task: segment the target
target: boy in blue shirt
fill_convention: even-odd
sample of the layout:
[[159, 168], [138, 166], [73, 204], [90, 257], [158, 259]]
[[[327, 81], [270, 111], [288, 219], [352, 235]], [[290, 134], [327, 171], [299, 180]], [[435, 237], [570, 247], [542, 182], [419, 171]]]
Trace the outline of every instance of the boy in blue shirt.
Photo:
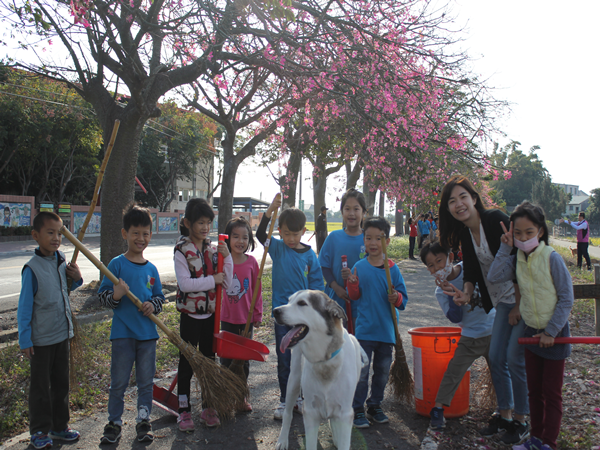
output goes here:
[[[408, 299], [406, 287], [398, 266], [389, 260], [390, 271], [393, 288], [391, 293], [388, 293], [388, 285], [384, 263], [382, 238], [389, 244], [390, 223], [382, 217], [374, 217], [367, 220], [363, 225], [365, 246], [368, 254], [367, 258], [359, 260], [354, 266], [347, 284], [349, 299], [358, 301], [355, 335], [369, 359], [369, 364], [363, 367], [354, 396], [353, 405], [355, 414], [354, 423], [355, 428], [369, 428], [369, 418], [377, 423], [386, 423], [390, 421], [379, 405], [383, 400], [392, 360], [392, 354], [396, 341], [394, 323], [390, 314], [390, 303], [395, 306], [397, 315], [399, 310], [404, 310]], [[371, 382], [371, 395], [367, 400], [370, 362], [373, 361], [373, 374]], [[364, 406], [366, 400], [367, 407], [366, 416]]]
[[[100, 304], [114, 309], [110, 338], [112, 345], [111, 368], [111, 382], [108, 406], [108, 421], [101, 439], [101, 444], [113, 444], [121, 437], [122, 417], [124, 406], [124, 394], [129, 382], [134, 361], [136, 366], [136, 381], [138, 392], [136, 428], [137, 440], [141, 442], [151, 442], [154, 438], [149, 420], [152, 406], [153, 379], [155, 372], [156, 343], [158, 336], [155, 323], [150, 320], [149, 315], [161, 313], [164, 297], [158, 272], [155, 266], [144, 258], [143, 253], [151, 240], [152, 219], [148, 209], [132, 204], [126, 209], [123, 219], [122, 237], [127, 241], [127, 252], [114, 258], [109, 264], [108, 269], [120, 280], [116, 286], [105, 276], [99, 289]], [[141, 311], [128, 298], [124, 298], [129, 290], [136, 295], [143, 304]]]
[[488, 355], [495, 313], [494, 309], [488, 313], [480, 306], [471, 307], [468, 303], [460, 305], [454, 302], [453, 298], [443, 292], [452, 290], [451, 285], [455, 288], [462, 291], [463, 287], [463, 275], [462, 262], [453, 266], [453, 253], [442, 247], [438, 241], [425, 243], [420, 253], [421, 259], [429, 271], [436, 279], [437, 288], [435, 294], [441, 308], [448, 319], [461, 327], [461, 336], [453, 357], [450, 361], [441, 383], [436, 397], [435, 404], [430, 413], [430, 425], [432, 429], [439, 430], [445, 427], [444, 406], [448, 407], [465, 374], [475, 360], [481, 356], [488, 360]]
[[[299, 242], [305, 231], [306, 217], [301, 210], [294, 208], [285, 208], [279, 216], [279, 234], [281, 239], [271, 238], [268, 252], [273, 261], [272, 278], [272, 309], [287, 304], [290, 296], [300, 290], [310, 289], [324, 291], [323, 275], [316, 254], [309, 245]], [[282, 419], [285, 408], [287, 384], [290, 372], [291, 350], [287, 349], [284, 354], [280, 352], [281, 339], [293, 328], [275, 323], [276, 350], [278, 361], [278, 377], [280, 389], [280, 405], [275, 409], [274, 417], [277, 421]], [[281, 194], [277, 194], [275, 198], [263, 216], [256, 233], [257, 238], [264, 246], [267, 238], [266, 228], [274, 211], [281, 206]], [[302, 398], [298, 398], [296, 404], [295, 411], [302, 413]]]
[[19, 334], [19, 343], [21, 350], [30, 361], [31, 368], [29, 402], [29, 424], [32, 446], [37, 449], [53, 447], [53, 439], [72, 441], [79, 439], [80, 433], [68, 427], [70, 417], [69, 408], [69, 339], [73, 337], [73, 328], [70, 303], [67, 288], [67, 277], [73, 279], [73, 289], [82, 285], [82, 276], [76, 263], [66, 263], [65, 256], [59, 249], [62, 238], [60, 231], [63, 224], [59, 216], [52, 212], [41, 212], [34, 218], [32, 235], [39, 245], [34, 255], [24, 267], [22, 273], [22, 288], [20, 294], [17, 314]]

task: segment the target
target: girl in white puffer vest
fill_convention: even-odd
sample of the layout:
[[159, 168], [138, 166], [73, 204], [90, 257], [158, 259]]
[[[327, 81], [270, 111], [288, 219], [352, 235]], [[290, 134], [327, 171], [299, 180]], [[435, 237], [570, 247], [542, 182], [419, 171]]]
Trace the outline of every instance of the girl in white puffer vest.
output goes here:
[[[562, 415], [562, 389], [565, 360], [571, 353], [570, 344], [554, 344], [554, 338], [570, 336], [568, 319], [574, 301], [571, 276], [561, 256], [548, 246], [548, 230], [542, 208], [524, 201], [514, 211], [510, 218], [511, 222], [509, 231], [502, 225], [505, 233], [501, 238], [502, 243], [488, 274], [488, 280], [493, 283], [511, 279], [516, 275], [521, 294], [520, 313], [526, 325], [524, 337], [540, 337], [539, 345], [527, 345], [525, 355], [531, 422], [530, 440], [520, 445], [513, 446], [513, 450], [556, 450]], [[518, 250], [516, 254], [511, 255], [513, 244]]]

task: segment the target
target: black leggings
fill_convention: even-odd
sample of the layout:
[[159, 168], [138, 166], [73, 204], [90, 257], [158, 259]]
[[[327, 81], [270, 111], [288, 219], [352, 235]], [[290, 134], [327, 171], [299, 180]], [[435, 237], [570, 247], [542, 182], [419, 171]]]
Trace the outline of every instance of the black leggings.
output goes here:
[[[181, 312], [180, 323], [180, 337], [197, 349], [205, 356], [214, 360], [215, 356], [213, 349], [214, 315], [204, 319], [198, 319], [192, 318], [187, 314]], [[187, 406], [180, 406], [178, 413], [191, 411], [190, 401], [191, 383], [191, 379], [193, 375], [192, 367], [184, 355], [180, 351], [180, 356], [178, 370], [178, 393], [181, 403], [181, 395], [187, 396]]]

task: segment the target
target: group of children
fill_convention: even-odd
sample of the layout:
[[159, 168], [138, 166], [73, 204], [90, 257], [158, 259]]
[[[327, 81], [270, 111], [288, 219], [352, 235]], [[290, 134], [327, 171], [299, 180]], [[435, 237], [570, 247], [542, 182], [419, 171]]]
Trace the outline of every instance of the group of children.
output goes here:
[[[389, 303], [404, 311], [409, 296], [398, 266], [389, 260], [392, 286], [387, 286], [382, 239], [389, 243], [390, 225], [383, 217], [365, 219], [367, 208], [364, 194], [352, 188], [342, 196], [341, 210], [345, 228], [329, 234], [318, 256], [309, 246], [301, 242], [306, 220], [304, 213], [296, 208], [283, 208], [278, 222], [279, 237], [268, 240], [266, 230], [273, 213], [282, 206], [279, 194], [265, 213], [255, 235], [272, 257], [272, 308], [283, 305], [294, 292], [304, 289], [323, 290], [347, 311], [348, 324], [370, 360], [363, 369], [353, 399], [354, 427], [361, 428], [390, 421], [381, 408], [396, 339]], [[83, 283], [77, 264], [67, 264], [59, 249], [61, 220], [53, 213], [39, 213], [34, 220], [33, 235], [40, 246], [23, 271], [21, 298], [19, 302], [19, 345], [31, 362], [30, 417], [31, 442], [36, 449], [52, 446], [52, 439], [77, 440], [80, 434], [68, 427], [68, 343], [73, 334], [66, 282], [67, 276], [75, 280], [75, 287]], [[242, 332], [251, 306], [252, 293], [257, 289], [258, 299], [252, 312], [252, 325], [257, 328], [262, 320], [262, 300], [257, 261], [246, 252], [255, 248], [251, 227], [244, 218], [233, 218], [227, 225], [228, 241], [215, 247], [207, 239], [215, 214], [203, 198], [188, 201], [174, 253], [177, 288], [176, 306], [180, 314], [180, 336], [209, 358], [215, 358], [212, 346], [217, 285], [224, 286], [221, 329], [235, 333]], [[151, 240], [152, 219], [148, 210], [134, 204], [124, 212], [122, 235], [128, 250], [111, 261], [108, 268], [120, 281], [115, 285], [105, 277], [99, 289], [100, 302], [114, 310], [111, 332], [112, 354], [108, 420], [100, 443], [115, 443], [121, 435], [124, 395], [135, 362], [138, 394], [136, 428], [138, 442], [150, 442], [154, 438], [150, 421], [157, 335], [156, 325], [147, 317], [161, 312], [164, 300], [158, 269], [142, 255]], [[559, 318], [551, 305], [544, 307], [542, 321], [533, 310], [538, 289], [545, 293], [552, 291], [552, 277], [565, 277], [550, 247], [533, 246], [534, 237], [547, 243], [547, 229], [537, 221], [521, 224], [527, 216], [515, 216], [515, 228], [507, 229], [494, 273], [499, 280], [516, 276], [531, 281], [520, 261], [536, 260], [537, 268], [549, 271], [541, 287], [532, 284], [530, 302], [521, 300], [529, 335], [541, 336], [541, 347], [528, 347], [528, 376], [547, 378], [556, 388], [561, 364], [544, 366], [546, 360], [564, 359], [569, 351], [552, 345], [554, 335], [569, 335], [562, 326], [570, 308], [568, 302], [558, 301]], [[443, 428], [443, 406], [448, 406], [465, 372], [478, 356], [488, 356], [495, 311], [469, 307], [457, 292], [462, 291], [462, 265], [453, 265], [452, 253], [437, 242], [426, 241], [419, 256], [436, 280], [436, 296], [447, 318], [462, 327], [462, 337], [442, 382], [431, 415], [432, 427]], [[285, 399], [292, 354], [280, 351], [280, 342], [290, 328], [275, 323], [275, 330], [280, 400], [273, 417], [281, 421], [287, 400], [296, 402], [295, 409], [302, 414], [302, 399]], [[181, 353], [178, 368], [179, 430], [192, 431], [195, 426], [191, 415], [190, 384], [193, 373], [189, 363]], [[543, 384], [531, 392], [532, 420], [533, 445], [517, 447], [524, 450], [556, 449], [543, 446], [544, 424], [550, 419]], [[200, 422], [211, 428], [221, 423], [216, 411], [203, 402]], [[509, 255], [509, 247], [522, 241], [527, 236], [527, 245], [516, 258]], [[141, 311], [123, 296], [130, 290], [144, 303]], [[218, 254], [224, 258], [224, 271], [216, 273]], [[246, 401], [242, 411], [252, 411], [252, 406]], [[371, 363], [373, 371], [369, 396], [369, 374]], [[232, 360], [221, 359], [221, 364], [228, 366]], [[243, 367], [248, 378], [249, 363]], [[531, 256], [542, 252], [540, 259]]]

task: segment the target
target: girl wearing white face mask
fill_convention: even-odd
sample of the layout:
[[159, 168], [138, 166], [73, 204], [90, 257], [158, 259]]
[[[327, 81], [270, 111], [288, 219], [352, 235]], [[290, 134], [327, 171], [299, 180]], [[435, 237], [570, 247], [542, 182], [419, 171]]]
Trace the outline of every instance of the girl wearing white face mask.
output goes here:
[[[571, 277], [563, 260], [548, 244], [548, 231], [542, 208], [524, 201], [512, 214], [510, 227], [501, 238], [502, 243], [488, 274], [489, 281], [498, 282], [516, 277], [521, 287], [520, 311], [526, 326], [524, 337], [540, 337], [540, 345], [527, 345], [525, 352], [526, 368], [529, 390], [529, 400], [531, 415], [531, 439], [522, 445], [514, 446], [512, 450], [528, 450], [533, 448], [543, 450], [555, 450], [562, 417], [562, 390], [565, 359], [570, 355], [571, 349], [569, 344], [554, 344], [554, 337], [570, 336], [568, 318], [574, 301]], [[520, 251], [515, 255], [510, 255], [513, 244]]]
[[445, 247], [456, 249], [461, 244], [464, 264], [464, 286], [462, 290], [451, 287], [443, 290], [449, 295], [453, 295], [458, 304], [470, 303], [476, 283], [479, 288], [482, 307], [489, 313], [492, 309], [496, 310], [489, 351], [490, 369], [496, 393], [499, 412], [492, 415], [488, 426], [481, 429], [480, 433], [487, 438], [500, 433], [499, 440], [505, 444], [516, 444], [527, 438], [529, 433], [529, 424], [524, 420], [529, 411], [527, 383], [525, 368], [524, 348], [518, 344], [518, 338], [523, 336], [524, 324], [520, 317], [518, 289], [511, 280], [500, 283], [493, 283], [487, 278], [490, 267], [500, 246], [500, 238], [504, 234], [501, 223], [509, 227], [509, 217], [500, 210], [485, 208], [478, 193], [468, 179], [463, 176], [457, 175], [450, 178], [442, 190], [439, 214], [440, 243]]

